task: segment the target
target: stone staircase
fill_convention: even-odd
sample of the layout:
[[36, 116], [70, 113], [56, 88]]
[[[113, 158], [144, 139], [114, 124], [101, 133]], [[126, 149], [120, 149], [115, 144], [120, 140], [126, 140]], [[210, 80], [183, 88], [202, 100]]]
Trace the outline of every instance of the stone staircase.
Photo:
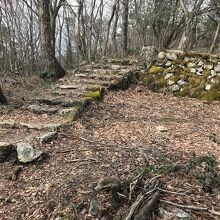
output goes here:
[[75, 70], [69, 72], [65, 77], [61, 79], [48, 90], [45, 95], [39, 95], [35, 97], [20, 108], [16, 109], [9, 113], [4, 113], [0, 114], [0, 142], [15, 144], [19, 142], [26, 142], [35, 144], [40, 142], [41, 144], [51, 140], [59, 132], [59, 128], [71, 125], [76, 117], [78, 117], [89, 104], [94, 101], [101, 100], [103, 96], [108, 90], [125, 89], [131, 84], [136, 83], [140, 75], [140, 72], [134, 61], [126, 60], [108, 60], [107, 62], [103, 62], [86, 64]]

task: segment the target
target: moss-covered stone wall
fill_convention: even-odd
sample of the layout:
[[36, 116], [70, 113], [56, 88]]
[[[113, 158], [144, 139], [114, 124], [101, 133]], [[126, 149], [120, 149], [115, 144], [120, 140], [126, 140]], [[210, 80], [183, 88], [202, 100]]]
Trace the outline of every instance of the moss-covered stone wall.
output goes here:
[[143, 76], [143, 82], [151, 89], [157, 91], [163, 90], [172, 92], [174, 95], [181, 96], [187, 96], [195, 98], [204, 99], [208, 101], [220, 100], [220, 57], [203, 53], [192, 52], [172, 51], [165, 52], [160, 52], [157, 57], [152, 64], [148, 68]]

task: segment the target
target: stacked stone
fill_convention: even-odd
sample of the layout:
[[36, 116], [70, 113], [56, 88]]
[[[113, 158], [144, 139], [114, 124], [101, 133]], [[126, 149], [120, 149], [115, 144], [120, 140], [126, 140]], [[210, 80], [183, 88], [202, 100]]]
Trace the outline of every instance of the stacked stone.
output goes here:
[[[192, 52], [185, 53], [177, 50], [177, 51], [160, 52], [157, 56], [156, 60], [154, 62], [148, 70], [149, 74], [152, 73], [161, 78], [162, 76], [166, 83], [166, 88], [172, 92], [176, 93], [183, 91], [184, 87], [190, 86], [190, 77], [193, 78], [193, 77], [202, 81], [201, 86], [205, 91], [209, 92], [210, 90], [218, 88], [220, 84], [220, 59], [218, 56]], [[152, 71], [157, 70], [159, 71]]]

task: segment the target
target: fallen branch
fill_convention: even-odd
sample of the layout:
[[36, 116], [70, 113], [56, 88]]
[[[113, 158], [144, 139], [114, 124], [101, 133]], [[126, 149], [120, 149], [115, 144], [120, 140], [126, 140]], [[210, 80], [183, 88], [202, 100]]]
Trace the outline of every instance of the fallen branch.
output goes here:
[[[134, 203], [132, 204], [130, 209], [127, 215], [123, 220], [130, 220], [136, 218], [135, 215], [135, 214], [137, 211], [146, 200], [149, 199], [148, 195], [150, 195], [156, 191], [159, 183], [159, 181], [155, 180], [159, 177], [154, 177], [153, 179], [148, 182], [152, 184], [150, 185], [146, 185], [143, 191], [143, 192], [140, 193]], [[143, 206], [141, 210], [144, 212], [149, 209], [145, 206], [144, 205], [145, 209], [143, 209]], [[152, 198], [155, 196], [152, 196], [150, 200], [147, 204], [151, 205], [150, 201], [154, 202], [152, 200]], [[147, 190], [148, 187], [148, 192]]]
[[159, 199], [160, 193], [159, 191], [156, 191], [149, 202], [145, 205], [142, 208], [139, 213], [135, 216], [134, 220], [143, 220], [147, 219], [147, 217], [152, 213], [150, 212], [154, 211], [155, 207], [156, 206]]
[[86, 161], [97, 162], [97, 160], [93, 158], [89, 158], [87, 159], [82, 159], [68, 160], [67, 159], [64, 161], [71, 163], [84, 162]]
[[172, 202], [166, 200], [162, 200], [162, 198], [160, 201], [165, 203], [168, 204], [181, 208], [189, 209], [201, 211], [208, 211], [208, 208], [202, 207], [193, 206], [187, 205], [183, 205]]

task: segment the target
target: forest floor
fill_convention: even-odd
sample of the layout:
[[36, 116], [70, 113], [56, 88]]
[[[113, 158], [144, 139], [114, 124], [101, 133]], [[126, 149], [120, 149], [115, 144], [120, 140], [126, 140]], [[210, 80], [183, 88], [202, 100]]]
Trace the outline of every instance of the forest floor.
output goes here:
[[[209, 104], [200, 100], [175, 97], [169, 94], [151, 92], [140, 84], [131, 86], [128, 90], [119, 91], [109, 91], [100, 102], [94, 102], [86, 108], [81, 116], [76, 119], [72, 125], [60, 128], [57, 137], [49, 143], [36, 146], [48, 155], [47, 159], [41, 163], [32, 163], [23, 165], [11, 160], [1, 163], [0, 184], [0, 219], [28, 219], [32, 220], [39, 219], [73, 219], [76, 211], [79, 219], [96, 219], [109, 220], [124, 213], [134, 201], [128, 201], [124, 191], [120, 193], [121, 199], [116, 199], [107, 191], [100, 191], [95, 190], [101, 183], [115, 181], [124, 182], [135, 177], [147, 167], [149, 177], [159, 176], [161, 184], [161, 192], [159, 204], [160, 212], [154, 219], [180, 219], [177, 215], [187, 215], [191, 217], [181, 219], [220, 219], [220, 189], [218, 172], [220, 161], [220, 128], [220, 102]], [[23, 130], [18, 134], [15, 128], [1, 128], [0, 135], [3, 140], [8, 140], [17, 134], [16, 138], [28, 136], [27, 131]], [[30, 113], [26, 113], [19, 109], [14, 109], [13, 114], [18, 117], [33, 117]], [[10, 175], [17, 167], [22, 168], [17, 180], [11, 180]], [[50, 116], [36, 116], [35, 120], [49, 120]], [[0, 115], [3, 119], [11, 117], [10, 112]], [[188, 173], [183, 167], [189, 166]], [[207, 166], [214, 169], [207, 171]]]

